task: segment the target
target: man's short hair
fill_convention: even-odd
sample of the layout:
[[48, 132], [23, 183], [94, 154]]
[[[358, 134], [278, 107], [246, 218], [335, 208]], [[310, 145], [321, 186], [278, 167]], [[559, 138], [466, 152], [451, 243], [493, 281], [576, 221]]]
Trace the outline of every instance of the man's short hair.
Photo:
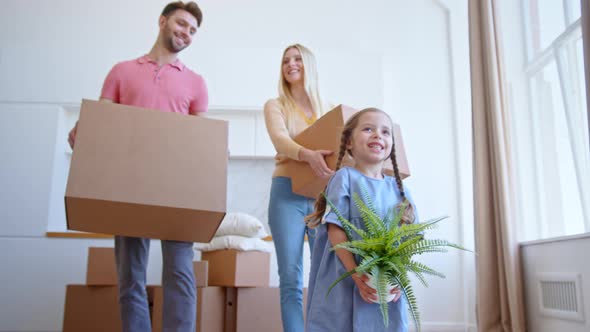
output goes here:
[[197, 21], [197, 26], [200, 27], [202, 20], [202, 13], [199, 7], [196, 3], [192, 1], [185, 3], [181, 1], [175, 1], [177, 2], [172, 2], [165, 6], [163, 10], [161, 15], [165, 17], [169, 17], [171, 15], [177, 10], [181, 9], [187, 11], [195, 17]]

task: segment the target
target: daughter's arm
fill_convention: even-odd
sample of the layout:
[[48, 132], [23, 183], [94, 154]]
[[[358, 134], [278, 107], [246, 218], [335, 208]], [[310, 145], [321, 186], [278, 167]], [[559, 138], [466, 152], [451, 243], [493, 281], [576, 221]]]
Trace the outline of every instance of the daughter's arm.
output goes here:
[[[359, 292], [364, 301], [371, 303], [371, 299], [375, 300], [377, 299], [376, 290], [367, 285], [368, 277], [364, 274], [352, 273], [352, 278], [359, 290]], [[333, 247], [334, 246], [348, 240], [346, 234], [342, 228], [337, 225], [328, 222], [328, 237]], [[353, 254], [344, 249], [336, 249], [335, 252], [347, 271], [350, 271], [357, 267]]]

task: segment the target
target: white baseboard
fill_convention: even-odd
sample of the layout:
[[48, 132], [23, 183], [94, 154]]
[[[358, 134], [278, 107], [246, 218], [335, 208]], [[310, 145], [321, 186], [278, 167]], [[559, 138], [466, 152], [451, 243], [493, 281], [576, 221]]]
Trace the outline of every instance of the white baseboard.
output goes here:
[[[475, 324], [460, 322], [422, 322], [422, 331], [425, 332], [476, 332], [477, 329]], [[410, 331], [415, 332], [416, 330], [410, 322]]]

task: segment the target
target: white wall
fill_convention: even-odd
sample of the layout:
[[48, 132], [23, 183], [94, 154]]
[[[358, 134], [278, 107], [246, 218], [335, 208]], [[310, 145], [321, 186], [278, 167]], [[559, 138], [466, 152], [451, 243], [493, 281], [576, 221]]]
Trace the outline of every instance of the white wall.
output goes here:
[[[310, 1], [289, 2], [266, 0], [240, 1], [199, 1], [204, 13], [204, 22], [192, 46], [181, 55], [183, 61], [207, 79], [213, 108], [260, 109], [266, 99], [275, 96], [281, 52], [288, 43], [299, 42], [310, 47], [318, 58], [322, 91], [328, 101], [359, 107], [374, 106], [385, 108], [402, 127], [412, 175], [408, 180], [422, 220], [444, 214], [452, 216], [435, 234], [473, 247], [473, 224], [471, 208], [470, 120], [466, 0], [373, 1], [362, 5], [357, 1]], [[66, 173], [64, 107], [78, 104], [82, 98], [97, 99], [104, 76], [115, 62], [136, 57], [148, 51], [157, 33], [157, 15], [167, 1], [140, 0], [90, 2], [66, 0], [41, 1], [5, 0], [0, 15], [0, 173], [0, 253], [2, 296], [0, 300], [0, 331], [57, 331], [61, 329], [65, 284], [84, 282], [87, 246], [112, 246], [112, 240], [52, 239], [44, 237], [49, 225], [61, 217], [61, 194]], [[474, 276], [473, 257], [451, 252], [444, 260], [437, 256], [425, 260], [448, 277], [444, 280], [432, 280], [430, 289], [417, 289], [425, 331], [467, 331], [474, 327]], [[250, 212], [265, 221], [272, 160], [252, 160], [230, 161], [228, 210]], [[153, 241], [148, 281], [158, 283], [161, 264], [158, 241]], [[276, 266], [273, 260], [271, 284], [277, 285]]]

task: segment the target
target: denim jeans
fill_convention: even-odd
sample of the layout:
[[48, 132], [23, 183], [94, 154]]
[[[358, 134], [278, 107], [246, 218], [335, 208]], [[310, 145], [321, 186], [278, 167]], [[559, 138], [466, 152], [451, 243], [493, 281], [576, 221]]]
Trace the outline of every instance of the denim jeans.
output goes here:
[[284, 332], [300, 332], [304, 331], [303, 312], [303, 253], [304, 237], [307, 233], [311, 253], [315, 231], [308, 229], [304, 222], [304, 217], [313, 212], [314, 200], [293, 193], [291, 187], [291, 179], [284, 177], [276, 177], [272, 179], [269, 206], [269, 224], [276, 251], [280, 284], [281, 312]]
[[[163, 289], [163, 331], [186, 331], [194, 332], [196, 328], [196, 284], [193, 271], [193, 243], [161, 240], [163, 260], [162, 285]], [[151, 332], [151, 325], [146, 290], [146, 273], [150, 240], [145, 238], [115, 236], [115, 254], [119, 285], [119, 301], [123, 332]]]

